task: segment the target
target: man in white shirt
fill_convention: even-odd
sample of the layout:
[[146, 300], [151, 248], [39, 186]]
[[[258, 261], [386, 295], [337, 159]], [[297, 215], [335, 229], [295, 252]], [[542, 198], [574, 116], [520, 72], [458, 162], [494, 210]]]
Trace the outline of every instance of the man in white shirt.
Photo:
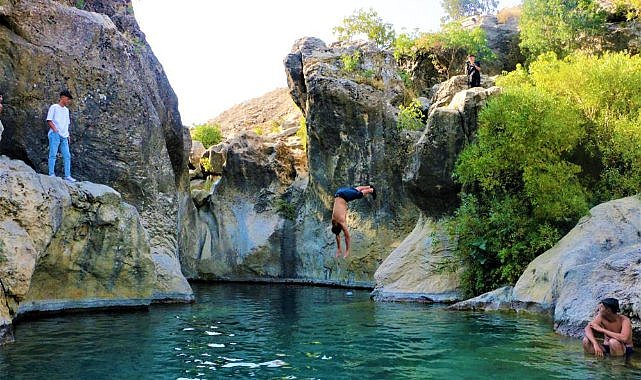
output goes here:
[[50, 176], [55, 176], [55, 168], [56, 158], [59, 148], [62, 154], [64, 170], [64, 178], [69, 182], [77, 182], [71, 175], [71, 157], [69, 147], [69, 141], [70, 137], [69, 128], [70, 122], [69, 111], [67, 107], [73, 99], [69, 91], [65, 90], [60, 93], [59, 102], [50, 106], [47, 116], [47, 121], [49, 128], [48, 134], [49, 144], [48, 171]]

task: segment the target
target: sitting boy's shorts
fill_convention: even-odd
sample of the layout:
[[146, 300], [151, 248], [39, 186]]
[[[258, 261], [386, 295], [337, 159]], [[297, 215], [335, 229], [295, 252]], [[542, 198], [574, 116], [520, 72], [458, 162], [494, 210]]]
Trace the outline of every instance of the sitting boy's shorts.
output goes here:
[[349, 202], [353, 200], [363, 198], [363, 193], [353, 187], [342, 187], [338, 189], [334, 195], [335, 197], [339, 197], [344, 199], [345, 201]]

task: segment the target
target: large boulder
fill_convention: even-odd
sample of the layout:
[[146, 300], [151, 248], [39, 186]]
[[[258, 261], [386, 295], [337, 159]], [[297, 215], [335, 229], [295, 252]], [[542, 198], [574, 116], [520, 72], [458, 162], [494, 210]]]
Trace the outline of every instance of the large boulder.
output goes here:
[[[608, 202], [597, 206], [590, 210], [589, 216], [585, 217], [562, 239], [552, 248], [530, 263], [514, 287], [501, 300], [501, 308], [524, 309], [546, 312], [553, 315], [555, 330], [560, 333], [573, 336], [580, 336], [585, 326], [594, 316], [596, 306], [603, 298], [614, 297], [619, 299], [623, 313], [632, 318], [634, 341], [641, 344], [641, 283], [637, 280], [641, 274], [641, 199], [637, 197], [629, 197]], [[487, 308], [491, 304], [477, 298], [458, 305], [457, 308], [473, 307], [477, 309]]]
[[461, 299], [462, 294], [459, 289], [460, 273], [450, 270], [454, 259], [452, 255], [452, 243], [449, 235], [442, 222], [436, 222], [429, 218], [421, 217], [412, 233], [388, 256], [375, 273], [376, 287], [373, 292], [373, 298], [377, 301], [453, 302]]
[[69, 184], [61, 179], [38, 174], [23, 162], [0, 156], [0, 245], [0, 280], [2, 291], [0, 295], [0, 329], [8, 333], [12, 319], [21, 314], [44, 311], [115, 306], [133, 306], [148, 305], [152, 302], [157, 284], [157, 272], [152, 259], [148, 236], [134, 207], [122, 201], [120, 194], [107, 186], [84, 182]]
[[177, 100], [160, 64], [154, 56], [135, 20], [130, 0], [86, 0], [82, 5], [74, 1], [28, 0], [5, 1], [0, 9], [3, 21], [0, 30], [0, 87], [4, 89], [6, 104], [3, 113], [5, 129], [0, 146], [0, 153], [23, 161], [40, 173], [47, 172], [47, 128], [44, 121], [48, 106], [57, 101], [59, 92], [67, 87], [75, 97], [71, 106], [72, 172], [78, 179], [107, 184], [117, 190], [126, 201], [137, 208], [150, 238], [152, 252], [161, 279], [155, 295], [160, 298], [192, 299], [191, 288], [180, 271], [179, 253], [188, 254], [196, 244], [195, 227], [188, 224], [195, 221], [195, 210], [189, 194], [188, 181], [188, 140], [183, 138], [184, 132], [177, 106]]

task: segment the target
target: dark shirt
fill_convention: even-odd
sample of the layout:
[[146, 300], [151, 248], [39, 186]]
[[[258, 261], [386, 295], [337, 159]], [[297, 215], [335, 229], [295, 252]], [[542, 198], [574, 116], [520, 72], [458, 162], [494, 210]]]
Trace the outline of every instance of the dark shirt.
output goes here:
[[[480, 86], [480, 81], [481, 77], [480, 72], [477, 68], [468, 61], [467, 60], [465, 71], [466, 69], [466, 74], [468, 78], [468, 84], [472, 87]], [[474, 64], [480, 67], [481, 65], [477, 60]]]

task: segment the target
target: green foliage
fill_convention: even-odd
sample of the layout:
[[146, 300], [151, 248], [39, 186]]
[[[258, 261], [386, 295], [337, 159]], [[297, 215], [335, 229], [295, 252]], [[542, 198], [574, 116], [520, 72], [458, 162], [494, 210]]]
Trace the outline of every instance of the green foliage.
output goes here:
[[263, 128], [261, 127], [256, 127], [252, 130], [259, 136], [265, 135], [264, 134], [265, 132]]
[[563, 57], [578, 49], [589, 51], [599, 46], [599, 38], [604, 35], [606, 18], [605, 13], [596, 0], [523, 0], [522, 15], [520, 20], [521, 42], [520, 47], [531, 60], [535, 58], [542, 53], [550, 51], [555, 52], [558, 56]]
[[336, 36], [338, 41], [351, 41], [364, 35], [367, 40], [375, 42], [380, 48], [388, 48], [392, 46], [395, 38], [395, 32], [391, 24], [385, 23], [374, 9], [370, 8], [369, 10], [361, 9], [357, 10], [350, 16], [343, 19], [342, 24], [334, 28], [333, 31]]
[[360, 64], [361, 54], [359, 50], [355, 50], [353, 54], [342, 54], [341, 59], [344, 71], [348, 73], [354, 73]]
[[297, 217], [296, 207], [294, 204], [290, 203], [283, 199], [278, 199], [275, 203], [275, 207], [278, 213], [284, 218], [289, 220], [293, 220]]
[[629, 20], [636, 19], [641, 15], [641, 0], [614, 0], [615, 12], [618, 13], [625, 14]]
[[480, 14], [489, 14], [497, 11], [498, 0], [441, 0], [441, 4], [449, 19], [454, 20], [461, 19], [459, 18]]
[[222, 133], [218, 124], [209, 124], [205, 124], [195, 125], [190, 129], [190, 133], [193, 140], [199, 141], [207, 148], [208, 148], [221, 142], [223, 138]]
[[465, 61], [466, 54], [475, 54], [478, 60], [486, 62], [496, 59], [495, 55], [489, 47], [485, 31], [479, 27], [468, 29], [463, 28], [459, 22], [451, 22], [444, 25], [439, 33], [422, 33], [412, 40], [410, 36], [402, 37], [410, 39], [399, 42], [395, 51], [395, 57], [399, 60], [405, 57], [413, 58], [420, 54], [427, 54], [438, 72], [448, 78], [455, 74], [459, 74], [463, 67], [461, 63]]
[[200, 163], [200, 164], [205, 172], [208, 173], [213, 173], [213, 167], [211, 164], [210, 158], [201, 158]]
[[85, 0], [76, 0], [75, 5], [75, 7], [82, 10], [84, 9], [86, 4], [85, 5]]
[[573, 226], [589, 207], [608, 200], [641, 192], [641, 100], [637, 95], [641, 80], [641, 57], [619, 53], [605, 54], [600, 57], [577, 53], [560, 60], [552, 53], [543, 55], [530, 65], [529, 73], [522, 67], [500, 78], [496, 83], [504, 89], [504, 93], [490, 100], [479, 116], [478, 138], [461, 153], [455, 172], [455, 179], [463, 185], [462, 202], [450, 224], [450, 231], [458, 237], [457, 256], [464, 265], [463, 287], [470, 294], [477, 294], [507, 283], [514, 283], [529, 262], [550, 247]]
[[297, 132], [296, 131], [296, 136], [300, 138], [302, 146], [304, 151], [307, 151], [307, 133], [306, 120], [304, 116], [301, 116], [300, 121], [300, 126]]
[[412, 130], [414, 131], [421, 130], [426, 126], [422, 119], [423, 115], [421, 109], [421, 105], [418, 100], [414, 99], [408, 106], [399, 105], [399, 112], [397, 120], [397, 125], [398, 129], [403, 130]]

